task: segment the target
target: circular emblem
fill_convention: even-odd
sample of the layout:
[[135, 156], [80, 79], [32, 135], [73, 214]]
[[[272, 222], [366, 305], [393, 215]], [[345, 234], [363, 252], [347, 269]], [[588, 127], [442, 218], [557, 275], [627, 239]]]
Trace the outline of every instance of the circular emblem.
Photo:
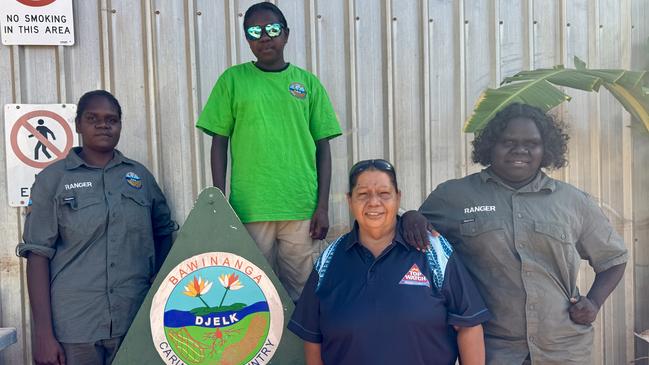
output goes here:
[[191, 257], [177, 265], [165, 278], [153, 298], [150, 314], [150, 321], [153, 341], [157, 351], [166, 364], [178, 364], [180, 360], [186, 364], [246, 364], [253, 361], [257, 364], [267, 364], [275, 353], [282, 334], [284, 322], [283, 306], [274, 285], [263, 271], [243, 257], [228, 252], [210, 252]]
[[289, 89], [290, 93], [295, 97], [300, 99], [304, 99], [306, 95], [306, 88], [300, 83], [295, 82], [290, 84]]
[[134, 188], [139, 190], [142, 186], [142, 182], [140, 177], [136, 174], [133, 172], [128, 172], [125, 176], [126, 181], [128, 185]]

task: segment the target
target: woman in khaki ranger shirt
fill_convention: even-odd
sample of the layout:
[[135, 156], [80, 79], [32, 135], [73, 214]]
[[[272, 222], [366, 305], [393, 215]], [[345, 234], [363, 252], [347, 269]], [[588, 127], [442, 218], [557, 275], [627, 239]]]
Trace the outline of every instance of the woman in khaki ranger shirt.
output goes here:
[[[477, 136], [473, 143], [473, 161], [488, 167], [481, 172], [440, 184], [429, 196], [417, 212], [409, 212], [403, 217], [406, 237], [412, 242], [424, 242], [420, 237], [428, 221], [451, 242], [473, 276], [494, 318], [484, 325], [487, 360], [488, 364], [590, 364], [593, 338], [592, 323], [605, 300], [623, 276], [627, 255], [624, 244], [594, 201], [585, 193], [566, 183], [552, 179], [542, 172], [541, 168], [562, 168], [566, 163], [567, 137], [561, 124], [535, 107], [513, 103], [497, 114]], [[587, 260], [597, 274], [587, 296], [580, 295], [576, 282], [581, 259]]]
[[123, 156], [115, 147], [119, 141], [122, 123], [120, 105], [112, 95], [102, 89], [85, 93], [79, 100], [75, 125], [83, 140], [83, 147], [72, 149], [64, 159], [52, 163], [37, 176], [31, 192], [31, 212], [27, 215], [23, 237], [25, 242], [18, 247], [18, 253], [27, 258], [27, 280], [33, 316], [33, 357], [36, 364], [99, 365], [110, 364], [158, 269], [171, 245], [171, 234], [175, 229], [166, 201], [154, 178], [144, 166]]

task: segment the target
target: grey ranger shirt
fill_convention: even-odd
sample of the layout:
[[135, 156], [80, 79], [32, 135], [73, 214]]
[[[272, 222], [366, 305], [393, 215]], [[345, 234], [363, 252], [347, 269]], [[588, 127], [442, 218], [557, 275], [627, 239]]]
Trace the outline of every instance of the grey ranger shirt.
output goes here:
[[569, 299], [579, 294], [576, 282], [581, 259], [587, 260], [597, 274], [627, 261], [627, 251], [621, 238], [614, 230], [602, 211], [587, 194], [568, 184], [552, 179], [540, 171], [531, 183], [517, 190], [506, 185], [489, 170], [440, 184], [429, 196], [420, 208], [420, 212], [450, 241], [470, 272], [493, 317], [484, 325], [488, 364], [521, 364], [528, 355], [535, 364], [590, 364], [593, 339], [593, 326], [576, 324], [568, 317]]
[[29, 252], [50, 258], [50, 285], [53, 325], [58, 341], [66, 343], [84, 343], [121, 336], [125, 334], [150, 286], [150, 281], [155, 273], [155, 240], [170, 235], [178, 226], [170, 219], [170, 212], [165, 199], [153, 176], [144, 166], [125, 157], [116, 149], [113, 158], [103, 169], [87, 165], [78, 155], [80, 148], [75, 148], [62, 160], [54, 163], [38, 174], [31, 191], [31, 212], [27, 215], [22, 243], [17, 248], [18, 255], [26, 257]]

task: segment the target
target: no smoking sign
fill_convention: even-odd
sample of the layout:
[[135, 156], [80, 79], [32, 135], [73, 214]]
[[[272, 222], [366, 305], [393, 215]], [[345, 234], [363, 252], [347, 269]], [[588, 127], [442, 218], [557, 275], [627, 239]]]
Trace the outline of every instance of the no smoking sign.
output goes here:
[[36, 176], [41, 170], [57, 160], [64, 159], [72, 147], [78, 145], [78, 136], [74, 131], [74, 119], [76, 111], [76, 104], [55, 104], [45, 105], [23, 104], [5, 104], [5, 137], [7, 172], [7, 184], [9, 205], [14, 207], [27, 206], [29, 201], [30, 189]]

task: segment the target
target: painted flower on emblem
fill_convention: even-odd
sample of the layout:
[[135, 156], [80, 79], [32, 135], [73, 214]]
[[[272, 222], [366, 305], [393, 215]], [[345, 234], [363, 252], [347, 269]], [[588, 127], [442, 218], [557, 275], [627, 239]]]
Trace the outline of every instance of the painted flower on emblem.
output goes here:
[[234, 273], [229, 274], [224, 274], [219, 276], [219, 281], [224, 288], [226, 289], [220, 302], [219, 306], [220, 308], [229, 290], [238, 290], [244, 287], [239, 280], [239, 277]]
[[196, 297], [201, 300], [206, 307], [210, 306], [203, 300], [201, 296], [207, 293], [212, 287], [212, 283], [199, 277], [194, 276], [193, 280], [185, 286], [185, 291], [182, 293], [191, 297]]

